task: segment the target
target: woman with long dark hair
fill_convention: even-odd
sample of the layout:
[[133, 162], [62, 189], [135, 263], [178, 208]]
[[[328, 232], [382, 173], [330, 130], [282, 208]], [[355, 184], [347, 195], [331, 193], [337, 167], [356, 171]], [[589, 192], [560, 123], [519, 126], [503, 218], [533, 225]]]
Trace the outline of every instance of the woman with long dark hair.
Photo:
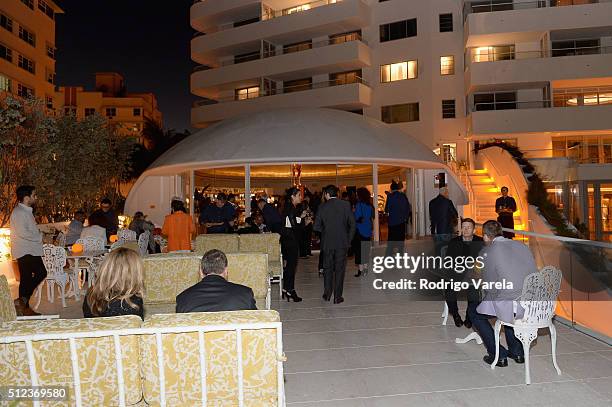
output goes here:
[[281, 247], [284, 264], [282, 299], [287, 298], [287, 301], [299, 302], [303, 300], [297, 295], [294, 285], [300, 247], [300, 240], [303, 227], [303, 221], [298, 210], [301, 202], [300, 190], [295, 187], [287, 189], [282, 213], [283, 217], [283, 226], [281, 234]]
[[355, 263], [358, 268], [355, 278], [367, 274], [370, 251], [370, 243], [373, 235], [372, 231], [373, 227], [374, 209], [370, 192], [367, 188], [363, 187], [357, 190], [357, 203], [355, 207], [354, 213], [356, 224], [355, 244], [354, 248], [355, 252]]

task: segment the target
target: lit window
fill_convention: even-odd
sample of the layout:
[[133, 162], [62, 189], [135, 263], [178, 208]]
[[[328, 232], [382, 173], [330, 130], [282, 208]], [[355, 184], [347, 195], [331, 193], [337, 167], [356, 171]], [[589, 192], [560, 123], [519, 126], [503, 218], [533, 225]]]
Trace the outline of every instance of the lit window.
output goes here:
[[12, 83], [11, 79], [6, 77], [7, 76], [0, 75], [0, 91], [12, 92], [11, 91], [12, 87]]
[[238, 89], [235, 90], [235, 99], [238, 100], [242, 100], [255, 98], [259, 97], [259, 90], [260, 90], [259, 86], [255, 86], [257, 87], [253, 87]]
[[440, 74], [443, 75], [454, 75], [455, 71], [454, 56], [443, 56], [441, 57], [440, 58]]
[[381, 66], [381, 83], [397, 81], [409, 79], [414, 79], [418, 77], [418, 64], [416, 60], [412, 61], [408, 61], [384, 65]]

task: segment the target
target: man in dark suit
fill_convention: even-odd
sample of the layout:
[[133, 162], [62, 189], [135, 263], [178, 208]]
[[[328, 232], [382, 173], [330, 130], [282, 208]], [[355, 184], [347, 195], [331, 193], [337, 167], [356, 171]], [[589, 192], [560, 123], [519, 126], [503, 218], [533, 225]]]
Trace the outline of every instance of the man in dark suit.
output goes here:
[[[475, 226], [475, 221], [470, 218], [464, 218], [461, 222], [461, 235], [451, 240], [448, 245], [446, 256], [456, 259], [461, 257], [465, 259], [470, 258], [476, 259], [484, 246], [483, 238], [474, 234]], [[451, 289], [446, 289], [445, 294], [446, 300], [450, 313], [453, 317], [456, 326], [459, 327], [464, 324], [469, 329], [472, 325], [469, 316], [470, 309], [475, 310], [479, 303], [479, 294], [471, 283], [467, 291], [468, 308], [465, 321], [463, 322], [458, 312], [457, 297], [457, 292]], [[449, 270], [448, 277], [456, 281], [470, 281], [473, 277], [473, 270], [463, 266], [465, 270]], [[464, 259], [462, 264], [466, 264]]]
[[253, 310], [257, 309], [253, 292], [251, 288], [239, 284], [235, 284], [227, 281], [227, 267], [228, 263], [227, 258], [224, 253], [219, 250], [214, 249], [205, 253], [201, 261], [201, 271], [203, 278], [200, 282], [180, 293], [176, 298], [176, 313], [199, 312], [209, 312], [243, 310]]
[[329, 301], [333, 292], [335, 305], [344, 302], [342, 295], [344, 278], [346, 265], [347, 251], [350, 246], [356, 227], [354, 218], [349, 201], [338, 200], [338, 188], [332, 184], [324, 188], [326, 202], [320, 206], [316, 218], [314, 230], [321, 233], [322, 251], [324, 255], [324, 289], [323, 300]]
[[[514, 229], [514, 220], [513, 215], [517, 210], [517, 206], [516, 202], [514, 198], [508, 195], [508, 187], [504, 186], [501, 189], [502, 196], [496, 199], [495, 210], [498, 215], [497, 221], [505, 228]], [[514, 233], [504, 231], [503, 236], [511, 240], [515, 235]]]
[[258, 201], [258, 207], [262, 214], [264, 219], [264, 222], [271, 232], [280, 234], [282, 227], [282, 218], [277, 210], [273, 206], [269, 204], [265, 198], [260, 198]]
[[453, 203], [448, 197], [449, 193], [447, 187], [442, 187], [439, 191], [439, 195], [429, 202], [429, 213], [431, 224], [431, 232], [434, 239], [436, 251], [436, 255], [440, 255], [442, 247], [446, 246], [452, 237], [455, 222], [458, 216], [457, 211]]

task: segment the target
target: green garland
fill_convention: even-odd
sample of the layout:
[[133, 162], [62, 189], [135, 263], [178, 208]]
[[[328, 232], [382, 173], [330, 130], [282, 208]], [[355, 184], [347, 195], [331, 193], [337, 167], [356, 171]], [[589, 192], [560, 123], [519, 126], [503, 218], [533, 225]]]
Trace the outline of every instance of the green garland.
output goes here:
[[549, 198], [545, 186], [541, 177], [537, 172], [534, 167], [524, 156], [524, 154], [518, 147], [510, 145], [500, 141], [496, 141], [480, 145], [475, 149], [476, 153], [481, 150], [492, 147], [498, 147], [503, 149], [509, 153], [521, 167], [528, 181], [527, 201], [531, 205], [535, 205], [550, 225], [554, 227], [556, 235], [577, 238], [582, 238], [582, 236], [574, 230], [569, 227], [566, 219], [559, 211], [554, 203]]

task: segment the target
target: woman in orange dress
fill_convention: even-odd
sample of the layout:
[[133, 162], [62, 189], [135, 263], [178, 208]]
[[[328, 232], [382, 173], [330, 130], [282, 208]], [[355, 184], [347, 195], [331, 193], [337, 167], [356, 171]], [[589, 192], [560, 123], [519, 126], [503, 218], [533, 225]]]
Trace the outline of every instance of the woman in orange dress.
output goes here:
[[191, 250], [191, 239], [195, 229], [192, 217], [188, 215], [183, 202], [177, 199], [172, 199], [171, 206], [172, 213], [166, 216], [164, 222], [162, 229], [162, 235], [167, 236], [168, 242], [167, 248], [168, 252], [180, 250]]

